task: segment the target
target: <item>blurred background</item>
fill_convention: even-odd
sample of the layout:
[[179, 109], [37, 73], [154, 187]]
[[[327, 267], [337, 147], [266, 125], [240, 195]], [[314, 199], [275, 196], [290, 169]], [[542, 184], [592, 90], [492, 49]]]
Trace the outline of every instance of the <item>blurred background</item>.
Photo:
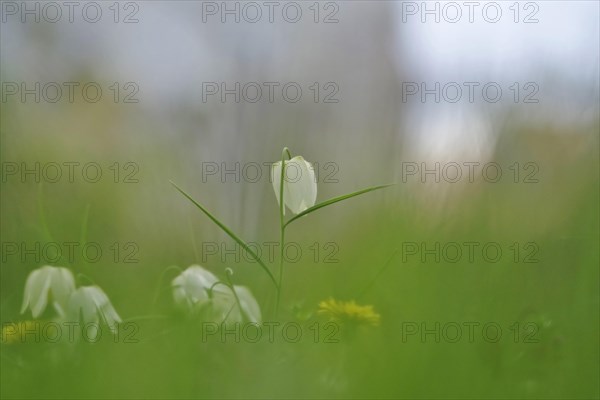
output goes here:
[[[77, 3], [72, 12], [61, 2], [3, 2], [0, 30], [2, 205], [1, 323], [32, 319], [19, 313], [27, 274], [44, 264], [61, 265], [89, 276], [104, 289], [122, 318], [138, 322], [137, 343], [107, 340], [95, 344], [1, 343], [2, 398], [323, 398], [597, 398], [599, 394], [598, 162], [599, 158], [599, 4], [591, 1], [479, 2], [473, 10], [462, 2], [338, 1], [332, 2], [276, 2], [273, 9], [261, 2], [156, 1]], [[172, 264], [184, 268], [197, 262], [221, 277], [231, 267], [235, 283], [249, 287], [259, 302], [265, 321], [295, 321], [307, 327], [318, 319], [317, 303], [330, 297], [372, 305], [382, 321], [334, 344], [284, 341], [252, 343], [202, 342], [197, 326], [176, 316], [167, 284], [176, 273], [163, 271]], [[175, 181], [248, 242], [267, 243], [279, 241], [278, 207], [269, 178], [269, 164], [279, 159], [284, 146], [316, 165], [319, 201], [378, 184], [397, 184], [316, 212], [291, 225], [287, 238], [303, 249], [299, 261], [286, 264], [281, 315], [274, 319], [274, 289], [257, 264], [225, 253], [207, 254], [207, 243], [235, 250], [235, 244], [169, 184]], [[435, 341], [434, 335], [406, 337], [407, 322], [427, 325], [470, 322], [502, 326], [502, 341]], [[504, 255], [493, 263], [477, 252], [473, 260], [408, 253], [407, 242], [429, 249], [462, 242], [497, 243]], [[104, 253], [90, 263], [79, 251], [67, 258], [66, 242], [96, 242]], [[535, 324], [535, 343], [513, 340], [513, 324]], [[41, 250], [48, 243], [59, 243], [64, 254], [53, 260]], [[454, 179], [453, 165], [462, 167], [462, 177]], [[472, 180], [465, 165], [476, 166]], [[55, 163], [61, 167], [61, 177], [55, 179]], [[268, 263], [275, 273], [277, 258]]]

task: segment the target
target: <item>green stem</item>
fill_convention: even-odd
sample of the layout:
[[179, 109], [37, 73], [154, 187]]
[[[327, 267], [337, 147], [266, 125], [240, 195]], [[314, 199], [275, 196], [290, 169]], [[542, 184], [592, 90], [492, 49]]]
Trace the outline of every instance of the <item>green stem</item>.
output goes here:
[[291, 159], [291, 154], [288, 148], [286, 147], [282, 150], [281, 167], [280, 186], [279, 205], [280, 227], [280, 249], [279, 272], [279, 279], [278, 283], [275, 315], [277, 318], [280, 303], [282, 283], [283, 273], [284, 255], [285, 233], [285, 229], [286, 225], [284, 221], [284, 212], [285, 208], [284, 197], [284, 188], [285, 166], [285, 158], [287, 153], [288, 158]]
[[280, 251], [279, 274], [279, 278], [277, 294], [276, 312], [275, 314], [277, 318], [279, 308], [281, 292], [283, 274], [284, 254], [285, 232], [285, 228], [282, 223], [280, 234]]
[[219, 285], [223, 285], [230, 289], [234, 296], [235, 302], [229, 310], [221, 322], [221, 325], [225, 323], [229, 317], [229, 316], [234, 309], [237, 304], [241, 315], [244, 319], [244, 312], [243, 312], [239, 298], [235, 291], [234, 286], [231, 280], [232, 273], [228, 272], [229, 268], [228, 267], [226, 271], [227, 281], [229, 282], [218, 281], [212, 284], [208, 291], [209, 298], [212, 299], [213, 295], [214, 288]]
[[248, 317], [244, 315], [244, 312], [242, 308], [241, 303], [233, 285], [231, 278], [233, 271], [229, 268], [227, 268], [225, 272], [226, 272], [226, 276], [228, 281], [228, 285], [232, 292], [239, 309], [242, 319], [246, 318]]

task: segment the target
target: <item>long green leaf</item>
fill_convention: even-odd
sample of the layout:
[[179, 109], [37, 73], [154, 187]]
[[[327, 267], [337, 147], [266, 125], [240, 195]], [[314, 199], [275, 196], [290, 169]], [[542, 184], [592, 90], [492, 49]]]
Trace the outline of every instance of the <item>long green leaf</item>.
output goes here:
[[169, 181], [174, 187], [197, 207], [217, 225], [251, 255], [259, 264], [265, 271], [273, 282], [276, 287], [278, 287], [276, 279], [268, 268], [264, 263], [249, 246], [226, 226], [221, 222], [200, 204], [196, 201], [188, 194], [182, 189], [173, 182]]
[[298, 214], [286, 222], [284, 226], [288, 225], [292, 222], [304, 216], [317, 210], [335, 203], [357, 196], [366, 193], [391, 186], [394, 184], [389, 184], [387, 185], [382, 185], [368, 188], [355, 192], [330, 199], [315, 205], [309, 208]]

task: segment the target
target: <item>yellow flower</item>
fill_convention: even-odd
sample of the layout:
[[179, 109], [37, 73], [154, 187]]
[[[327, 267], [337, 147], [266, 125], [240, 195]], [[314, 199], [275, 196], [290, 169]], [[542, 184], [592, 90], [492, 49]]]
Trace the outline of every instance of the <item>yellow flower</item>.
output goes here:
[[319, 314], [327, 316], [333, 321], [345, 325], [366, 325], [377, 326], [380, 322], [380, 315], [374, 311], [373, 306], [369, 305], [364, 306], [358, 305], [355, 301], [343, 302], [332, 298], [320, 302], [318, 312]]
[[15, 344], [20, 342], [22, 343], [28, 341], [32, 342], [37, 340], [39, 342], [40, 321], [27, 320], [11, 323], [7, 323], [3, 324], [1, 334], [1, 344]]

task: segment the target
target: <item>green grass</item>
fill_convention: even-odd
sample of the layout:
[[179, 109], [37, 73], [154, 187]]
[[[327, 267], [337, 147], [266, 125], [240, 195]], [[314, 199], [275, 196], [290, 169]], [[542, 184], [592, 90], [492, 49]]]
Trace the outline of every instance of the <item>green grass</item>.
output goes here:
[[[136, 154], [144, 167], [140, 184], [116, 185], [105, 181], [93, 185], [45, 184], [42, 191], [47, 227], [56, 241], [79, 240], [88, 203], [87, 238], [107, 246], [114, 241], [138, 243], [140, 263], [61, 263], [91, 276], [105, 291], [123, 318], [163, 314], [166, 318], [139, 320], [138, 343], [115, 343], [107, 336], [98, 344], [40, 343], [2, 344], [1, 394], [3, 398], [325, 398], [597, 398], [599, 368], [598, 135], [582, 133], [583, 146], [559, 135], [542, 135], [523, 130], [503, 140], [494, 159], [506, 166], [513, 160], [536, 160], [540, 167], [539, 184], [485, 183], [450, 187], [446, 198], [426, 191], [421, 185], [402, 184], [345, 202], [296, 221], [285, 237], [304, 245], [334, 241], [339, 246], [338, 263], [329, 264], [308, 259], [287, 266], [278, 322], [297, 322], [305, 328], [301, 342], [222, 343], [215, 336], [203, 343], [200, 324], [174, 311], [168, 284], [177, 272], [166, 273], [156, 305], [153, 301], [161, 273], [169, 264], [184, 268], [196, 262], [190, 231], [191, 224], [196, 241], [232, 241], [219, 235], [219, 230], [167, 183], [173, 178], [213, 210], [221, 199], [228, 199], [228, 185], [204, 185], [182, 166], [162, 169], [156, 165], [178, 165], [159, 149], [143, 148]], [[421, 262], [414, 256], [403, 263], [401, 251], [381, 270], [402, 242], [440, 242], [495, 241], [505, 249], [512, 243], [537, 242], [539, 263], [526, 264], [504, 256], [500, 262]], [[46, 241], [37, 208], [39, 185], [12, 183], [2, 184], [2, 241]], [[381, 325], [338, 335], [340, 343], [313, 343], [311, 324], [327, 322], [315, 316], [318, 301], [331, 297], [372, 305], [381, 316]], [[402, 333], [407, 323], [445, 324], [470, 322], [496, 322], [504, 329], [500, 342], [489, 343], [477, 336], [474, 342], [421, 341], [416, 335], [403, 340]], [[248, 286], [260, 302], [265, 320], [274, 321], [275, 290], [267, 275], [251, 262], [232, 264], [212, 259], [203, 266], [223, 277], [226, 266], [234, 268], [233, 283]], [[31, 318], [19, 314], [26, 275], [44, 263], [8, 258], [1, 270], [2, 323]], [[260, 213], [264, 225], [256, 228], [257, 235], [241, 234], [248, 242], [277, 238], [278, 210], [270, 184], [246, 184], [249, 191], [266, 191], [264, 208], [250, 201], [242, 213]], [[74, 155], [48, 142], [45, 151], [13, 143], [11, 156], [3, 146], [2, 159], [68, 159]], [[536, 343], [514, 343], [510, 326], [516, 322], [537, 324]], [[330, 191], [341, 194], [361, 187], [341, 184]], [[233, 216], [224, 213], [221, 220], [233, 230]], [[386, 182], [390, 176], [375, 175], [370, 183]]]

